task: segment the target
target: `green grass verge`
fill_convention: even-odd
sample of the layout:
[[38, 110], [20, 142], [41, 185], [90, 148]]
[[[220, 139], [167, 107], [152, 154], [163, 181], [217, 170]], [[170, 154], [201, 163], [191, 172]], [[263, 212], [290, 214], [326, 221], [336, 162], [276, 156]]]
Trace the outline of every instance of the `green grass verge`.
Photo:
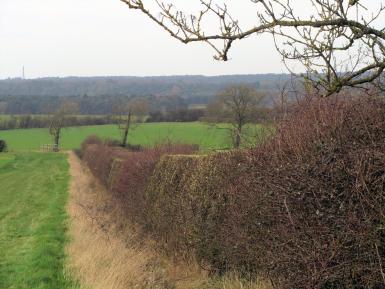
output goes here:
[[[141, 124], [132, 129], [129, 136], [129, 142], [133, 144], [138, 144], [148, 146], [167, 141], [180, 142], [200, 145], [202, 150], [221, 149], [225, 149], [231, 147], [231, 137], [228, 129], [229, 125], [221, 125], [211, 126], [204, 123], [195, 122], [189, 123], [149, 123]], [[17, 129], [19, 130], [0, 131], [0, 139], [6, 139], [9, 151], [32, 150], [38, 150], [42, 144], [51, 144], [52, 139], [48, 133], [48, 129]], [[116, 125], [104, 125], [102, 126], [90, 126], [66, 128], [63, 131], [61, 144], [63, 149], [74, 149], [79, 148], [82, 141], [89, 135], [97, 135], [104, 138], [120, 139], [120, 132]], [[261, 127], [257, 125], [249, 128], [252, 136], [259, 131]]]
[[65, 275], [65, 263], [66, 223], [67, 215], [65, 209], [68, 193], [69, 176], [66, 155], [58, 154], [26, 153], [28, 154], [0, 154], [0, 285], [1, 289], [51, 289], [72, 288], [76, 286]]

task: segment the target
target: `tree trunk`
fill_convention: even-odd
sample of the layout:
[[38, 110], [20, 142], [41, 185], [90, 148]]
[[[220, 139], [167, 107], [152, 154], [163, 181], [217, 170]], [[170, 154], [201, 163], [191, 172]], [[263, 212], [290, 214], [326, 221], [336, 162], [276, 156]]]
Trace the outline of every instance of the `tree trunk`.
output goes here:
[[60, 137], [61, 129], [59, 128], [57, 128], [54, 135], [54, 146], [53, 151], [57, 152], [59, 151], [59, 147]]
[[236, 135], [235, 136], [234, 146], [235, 148], [239, 148], [241, 143], [241, 136], [242, 130], [242, 126], [243, 125], [239, 124], [238, 125], [235, 132]]
[[127, 116], [127, 119], [124, 129], [123, 137], [121, 146], [124, 147], [128, 146], [127, 145], [128, 140], [128, 136], [131, 120], [131, 112], [129, 112]]
[[127, 146], [128, 134], [129, 128], [127, 125], [124, 130], [122, 143], [121, 145], [122, 147], [126, 147]]

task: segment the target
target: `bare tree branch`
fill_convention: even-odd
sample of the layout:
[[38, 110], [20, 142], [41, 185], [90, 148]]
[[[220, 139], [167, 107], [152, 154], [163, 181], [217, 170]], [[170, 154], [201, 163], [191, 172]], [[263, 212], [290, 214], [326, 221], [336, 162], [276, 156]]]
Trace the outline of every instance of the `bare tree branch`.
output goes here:
[[[229, 53], [235, 41], [264, 33], [272, 34], [275, 45], [285, 63], [294, 60], [301, 63], [306, 71], [306, 77], [322, 95], [326, 96], [339, 92], [345, 87], [361, 87], [365, 84], [372, 83], [380, 78], [385, 69], [385, 25], [384, 16], [385, 12], [384, 2], [380, 3], [374, 12], [366, 7], [369, 0], [304, 0], [304, 4], [312, 8], [307, 17], [302, 17], [294, 4], [289, 0], [249, 0], [255, 7], [257, 14], [257, 23], [253, 26], [242, 29], [239, 21], [232, 16], [224, 0], [221, 5], [215, 3], [211, 0], [200, 0], [201, 10], [194, 15], [179, 10], [171, 3], [162, 2], [155, 0], [160, 12], [159, 16], [145, 5], [143, 0], [119, 0], [127, 5], [130, 9], [139, 10], [164, 29], [173, 37], [184, 43], [201, 42], [206, 43], [215, 50], [215, 59], [227, 61]], [[213, 33], [211, 27], [207, 27], [207, 19], [217, 19], [219, 24]]]

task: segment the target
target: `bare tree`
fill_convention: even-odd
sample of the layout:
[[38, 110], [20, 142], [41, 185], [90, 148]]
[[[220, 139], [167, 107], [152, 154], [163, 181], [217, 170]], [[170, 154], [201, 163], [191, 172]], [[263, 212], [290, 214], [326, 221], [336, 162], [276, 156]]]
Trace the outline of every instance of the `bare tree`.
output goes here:
[[297, 103], [297, 104], [305, 98], [312, 96], [314, 92], [312, 91], [313, 87], [310, 81], [305, 79], [300, 79], [300, 80], [295, 77], [291, 77], [289, 80], [280, 82], [276, 84], [275, 89], [271, 98], [273, 103], [273, 116], [274, 120], [281, 119], [286, 117], [292, 104]]
[[[345, 87], [358, 87], [367, 88], [368, 83], [375, 83], [380, 77], [385, 69], [385, 41], [384, 0], [377, 1], [377, 8], [373, 8], [373, 0], [305, 0], [301, 1], [279, 0], [247, 0], [255, 6], [256, 16], [256, 23], [250, 26], [241, 27], [240, 20], [235, 18], [225, 0], [199, 0], [201, 7], [197, 13], [190, 14], [175, 7], [172, 0], [165, 2], [158, 0], [153, 1], [137, 0], [119, 0], [127, 4], [130, 9], [139, 10], [164, 29], [173, 37], [184, 43], [205, 42], [215, 50], [215, 59], [228, 61], [228, 54], [235, 41], [244, 39], [253, 35], [268, 33], [272, 35], [277, 50], [290, 70], [290, 60], [299, 61], [307, 72], [304, 76], [311, 81], [318, 92], [325, 96], [340, 92]], [[155, 2], [158, 10], [147, 7], [148, 2]], [[306, 7], [307, 16], [301, 15], [299, 6]], [[215, 30], [210, 24], [212, 19], [217, 20], [218, 25]]]
[[54, 145], [53, 150], [55, 151], [59, 151], [60, 147], [61, 133], [63, 128], [67, 126], [68, 121], [68, 116], [75, 114], [79, 111], [79, 108], [78, 103], [71, 101], [63, 101], [57, 110], [51, 117], [49, 128], [49, 132], [50, 134], [53, 138], [53, 143]]
[[244, 128], [246, 124], [252, 122], [255, 116], [256, 111], [263, 97], [263, 95], [257, 92], [257, 90], [253, 87], [245, 85], [233, 85], [228, 87], [218, 94], [217, 98], [213, 102], [208, 105], [208, 114], [216, 122], [227, 121], [232, 124], [231, 132], [233, 137], [233, 143], [235, 148], [240, 148], [242, 137], [244, 134]]
[[131, 100], [117, 108], [117, 121], [119, 128], [122, 132], [122, 136], [121, 145], [123, 147], [127, 147], [130, 129], [132, 129], [134, 125], [140, 123], [144, 121], [148, 111], [148, 103], [146, 99], [141, 98], [137, 98]]

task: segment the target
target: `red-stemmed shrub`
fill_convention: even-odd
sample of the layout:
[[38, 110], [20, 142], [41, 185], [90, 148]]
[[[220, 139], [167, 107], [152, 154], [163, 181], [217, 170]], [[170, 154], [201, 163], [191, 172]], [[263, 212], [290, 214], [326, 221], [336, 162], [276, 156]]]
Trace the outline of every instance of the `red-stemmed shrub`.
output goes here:
[[103, 140], [97, 136], [95, 135], [89, 135], [82, 143], [80, 149], [76, 150], [77, 155], [80, 157], [82, 157], [87, 147], [87, 146], [92, 144], [95, 145], [99, 145], [103, 144]]
[[110, 183], [110, 179], [115, 176], [113, 176], [114, 162], [129, 157], [132, 153], [126, 149], [111, 147], [103, 143], [99, 144], [88, 144], [83, 146], [82, 153], [82, 157], [83, 161], [87, 164], [91, 171], [104, 185], [108, 187]]
[[[383, 265], [385, 261], [384, 216], [385, 210], [384, 193], [385, 177], [385, 103], [382, 99], [363, 98], [359, 99], [345, 99], [331, 98], [305, 101], [296, 107], [294, 112], [278, 125], [276, 136], [269, 142], [250, 152], [251, 159], [250, 174], [242, 176], [230, 192], [238, 196], [228, 213], [229, 226], [218, 234], [219, 238], [230, 239], [229, 235], [236, 239], [229, 241], [232, 246], [239, 245], [244, 249], [233, 250], [233, 260], [247, 260], [246, 269], [258, 269], [273, 279], [279, 288], [385, 288]], [[236, 234], [246, 236], [244, 240], [237, 240]], [[230, 267], [240, 267], [237, 262]]]

